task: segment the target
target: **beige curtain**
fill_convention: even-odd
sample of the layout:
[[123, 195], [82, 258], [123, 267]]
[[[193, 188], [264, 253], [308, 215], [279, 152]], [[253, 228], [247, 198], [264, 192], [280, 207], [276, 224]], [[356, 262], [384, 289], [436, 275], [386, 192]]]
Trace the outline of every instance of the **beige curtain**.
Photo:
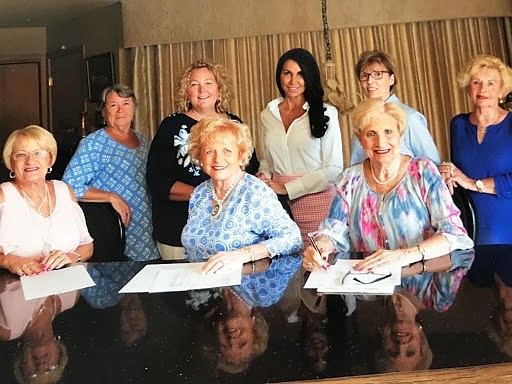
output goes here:
[[[433, 137], [439, 149], [442, 159], [449, 159], [449, 121], [455, 114], [471, 110], [469, 100], [456, 84], [455, 77], [466, 61], [477, 54], [491, 54], [499, 57], [510, 64], [511, 18], [471, 18], [338, 29], [330, 31], [332, 55], [338, 77], [345, 93], [355, 104], [359, 101], [361, 89], [353, 71], [354, 66], [360, 53], [365, 50], [374, 49], [385, 50], [396, 58], [399, 72], [395, 92], [402, 101], [425, 114]], [[259, 114], [270, 100], [278, 96], [275, 80], [275, 66], [281, 54], [294, 47], [302, 47], [309, 50], [317, 59], [321, 66], [325, 61], [323, 34], [319, 31], [254, 37], [246, 37], [130, 48], [123, 52], [121, 72], [125, 82], [132, 85], [139, 100], [136, 126], [151, 138], [155, 133], [162, 118], [174, 111], [174, 92], [184, 68], [195, 59], [206, 58], [224, 64], [233, 81], [233, 98], [230, 111], [241, 117], [251, 128], [258, 148], [260, 143]], [[351, 126], [348, 114], [340, 115], [345, 165], [349, 163]]]

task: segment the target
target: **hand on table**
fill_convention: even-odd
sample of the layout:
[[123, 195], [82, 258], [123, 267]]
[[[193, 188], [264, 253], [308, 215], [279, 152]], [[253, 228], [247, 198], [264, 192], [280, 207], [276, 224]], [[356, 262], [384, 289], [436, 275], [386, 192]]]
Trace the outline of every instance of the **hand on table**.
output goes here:
[[243, 264], [247, 258], [248, 254], [246, 250], [242, 249], [230, 251], [223, 251], [218, 253], [207, 260], [201, 271], [202, 274], [210, 274], [215, 273], [224, 267], [237, 264]]
[[37, 259], [33, 258], [23, 257], [12, 255], [5, 255], [5, 260], [4, 264], [6, 268], [12, 273], [21, 276], [38, 274], [44, 271], [40, 265]]
[[44, 271], [48, 271], [61, 268], [68, 264], [73, 263], [69, 255], [60, 250], [53, 250], [46, 256], [42, 256], [39, 260], [41, 267]]

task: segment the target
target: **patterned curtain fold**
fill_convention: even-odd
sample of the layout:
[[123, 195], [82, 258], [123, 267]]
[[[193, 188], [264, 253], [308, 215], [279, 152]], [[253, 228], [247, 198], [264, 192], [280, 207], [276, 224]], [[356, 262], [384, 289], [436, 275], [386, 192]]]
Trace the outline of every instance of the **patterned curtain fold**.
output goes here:
[[[449, 120], [456, 114], [470, 110], [469, 101], [464, 92], [457, 87], [455, 77], [466, 61], [478, 54], [491, 54], [501, 58], [510, 65], [512, 36], [511, 18], [475, 18], [394, 24], [330, 30], [332, 57], [338, 78], [346, 95], [356, 104], [361, 98], [361, 90], [353, 69], [359, 55], [363, 50], [378, 49], [385, 50], [396, 58], [399, 74], [395, 92], [402, 101], [420, 111], [426, 116], [431, 132], [443, 159], [449, 159]], [[260, 129], [259, 114], [269, 101], [278, 95], [275, 79], [275, 66], [281, 54], [294, 47], [302, 47], [312, 52], [321, 66], [325, 62], [324, 43], [322, 31], [167, 44], [129, 48], [122, 52], [121, 71], [124, 82], [132, 85], [139, 101], [138, 111], [136, 117], [136, 127], [151, 138], [155, 133], [161, 120], [174, 111], [174, 93], [184, 67], [199, 58], [208, 58], [225, 66], [233, 82], [233, 98], [230, 111], [240, 116], [251, 128], [258, 149], [260, 141]], [[349, 163], [351, 126], [349, 114], [340, 115], [345, 165]]]

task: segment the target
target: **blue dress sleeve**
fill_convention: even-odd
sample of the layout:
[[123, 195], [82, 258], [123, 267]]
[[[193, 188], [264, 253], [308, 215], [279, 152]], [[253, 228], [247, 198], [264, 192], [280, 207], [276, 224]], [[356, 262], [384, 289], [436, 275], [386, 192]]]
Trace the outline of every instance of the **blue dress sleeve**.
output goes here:
[[81, 141], [75, 153], [65, 170], [62, 180], [71, 186], [75, 193], [76, 197], [80, 200], [85, 194], [89, 187], [90, 182], [98, 172], [100, 167], [99, 156], [99, 150], [94, 139], [94, 136], [88, 136]]

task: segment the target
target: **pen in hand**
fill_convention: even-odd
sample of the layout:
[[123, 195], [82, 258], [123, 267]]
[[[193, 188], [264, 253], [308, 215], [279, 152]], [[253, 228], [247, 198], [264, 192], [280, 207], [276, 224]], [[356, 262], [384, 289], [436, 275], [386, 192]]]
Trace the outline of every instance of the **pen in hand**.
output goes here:
[[[322, 255], [317, 243], [316, 242], [314, 237], [313, 234], [309, 233], [308, 232], [309, 241], [310, 239], [311, 244], [321, 257], [322, 257]], [[327, 271], [328, 271], [328, 267], [331, 265], [328, 263], [323, 265], [322, 264], [322, 268]]]

